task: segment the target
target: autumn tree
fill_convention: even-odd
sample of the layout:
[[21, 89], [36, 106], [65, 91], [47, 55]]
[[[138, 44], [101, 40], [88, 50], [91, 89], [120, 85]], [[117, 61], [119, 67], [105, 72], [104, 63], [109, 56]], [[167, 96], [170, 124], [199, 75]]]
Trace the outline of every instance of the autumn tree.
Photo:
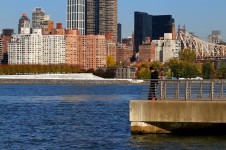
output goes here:
[[114, 58], [110, 55], [108, 55], [106, 59], [107, 68], [108, 67], [112, 67], [116, 65], [116, 62]]
[[150, 79], [151, 74], [149, 70], [149, 68], [140, 68], [138, 71], [138, 79]]

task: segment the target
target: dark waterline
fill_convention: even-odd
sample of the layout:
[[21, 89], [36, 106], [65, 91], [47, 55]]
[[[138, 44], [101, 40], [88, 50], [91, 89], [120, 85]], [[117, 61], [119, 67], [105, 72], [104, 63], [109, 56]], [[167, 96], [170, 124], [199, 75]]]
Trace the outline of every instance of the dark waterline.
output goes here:
[[1, 115], [0, 120], [0, 148], [3, 149], [224, 149], [226, 146], [226, 136], [220, 136], [214, 135], [210, 136], [154, 135], [130, 135], [129, 108], [129, 100], [134, 99], [139, 99], [142, 86], [140, 85], [53, 85], [0, 85], [0, 111]]

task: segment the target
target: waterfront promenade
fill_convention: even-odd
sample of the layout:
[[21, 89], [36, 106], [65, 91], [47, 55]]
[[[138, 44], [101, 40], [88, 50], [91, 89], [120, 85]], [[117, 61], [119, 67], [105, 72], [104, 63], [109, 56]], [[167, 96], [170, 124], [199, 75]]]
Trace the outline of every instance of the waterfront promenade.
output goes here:
[[74, 74], [42, 74], [22, 75], [0, 75], [0, 84], [136, 84], [144, 82], [142, 81], [144, 80], [125, 79], [106, 79], [96, 76], [91, 73], [76, 73]]
[[[134, 133], [191, 133], [189, 134], [203, 133], [207, 134], [214, 133], [222, 133], [226, 134], [226, 84], [224, 80], [171, 80], [173, 81], [165, 80], [161, 80], [156, 91], [158, 100], [156, 101], [147, 100], [147, 96], [146, 95], [146, 99], [140, 100], [130, 100], [130, 110], [131, 132]], [[148, 91], [149, 84], [148, 86], [147, 84], [144, 91]]]

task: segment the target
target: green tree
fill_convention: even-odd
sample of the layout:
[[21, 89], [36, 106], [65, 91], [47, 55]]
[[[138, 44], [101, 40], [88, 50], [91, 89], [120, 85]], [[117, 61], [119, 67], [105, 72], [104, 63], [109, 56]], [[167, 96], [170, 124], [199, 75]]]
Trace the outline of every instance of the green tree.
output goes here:
[[183, 65], [182, 64], [183, 68], [183, 77], [186, 78], [193, 78], [197, 77], [198, 73], [198, 70], [195, 64], [196, 63], [192, 63], [185, 61], [181, 62]]
[[198, 72], [200, 71], [200, 63], [199, 65], [193, 62], [187, 61], [180, 61], [174, 58], [172, 59], [171, 59], [167, 62], [167, 66], [171, 69], [172, 76], [179, 78], [192, 78], [196, 77], [202, 73]]
[[171, 72], [171, 76], [176, 77], [178, 78], [183, 76], [183, 72], [182, 74], [183, 70], [183, 67], [178, 59], [174, 58], [173, 58], [169, 60], [166, 65], [170, 68]]
[[179, 51], [179, 59], [182, 61], [186, 61], [191, 62], [195, 60], [196, 58], [195, 52], [192, 50], [188, 49], [184, 49], [184, 50]]
[[208, 61], [209, 62], [205, 62], [203, 65], [203, 78], [206, 79], [211, 79], [213, 76], [212, 77], [213, 73], [213, 67], [212, 63]]
[[222, 62], [219, 62], [217, 70], [217, 77], [223, 79], [221, 78], [226, 79], [226, 62], [224, 61], [220, 61]]

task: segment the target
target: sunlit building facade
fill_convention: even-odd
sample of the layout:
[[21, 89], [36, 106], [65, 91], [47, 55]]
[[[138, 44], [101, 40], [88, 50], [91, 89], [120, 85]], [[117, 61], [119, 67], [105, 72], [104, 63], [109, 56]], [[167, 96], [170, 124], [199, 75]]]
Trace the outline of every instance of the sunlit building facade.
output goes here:
[[77, 29], [72, 29], [74, 30], [66, 30], [65, 35], [66, 42], [65, 46], [66, 48], [66, 62], [67, 64], [76, 65], [80, 65], [84, 70], [92, 69], [96, 70], [98, 67], [102, 67], [106, 66], [106, 54], [107, 56], [106, 43], [105, 36], [101, 35], [79, 35]]
[[65, 62], [65, 40], [64, 35], [44, 35], [42, 39], [43, 48], [42, 51], [43, 51], [42, 58], [43, 59], [42, 64], [64, 64]]
[[179, 52], [181, 49], [181, 42], [178, 40], [173, 40], [172, 38], [172, 34], [170, 33], [165, 33], [164, 35], [164, 39], [156, 40], [151, 41], [155, 44], [155, 61], [159, 61], [164, 63], [168, 61], [169, 61], [169, 59], [173, 58], [177, 58], [178, 60], [179, 56]]
[[40, 34], [30, 34], [26, 35], [22, 34], [13, 34], [12, 37], [11, 43], [8, 44], [8, 63], [11, 64], [42, 64], [42, 35]]

